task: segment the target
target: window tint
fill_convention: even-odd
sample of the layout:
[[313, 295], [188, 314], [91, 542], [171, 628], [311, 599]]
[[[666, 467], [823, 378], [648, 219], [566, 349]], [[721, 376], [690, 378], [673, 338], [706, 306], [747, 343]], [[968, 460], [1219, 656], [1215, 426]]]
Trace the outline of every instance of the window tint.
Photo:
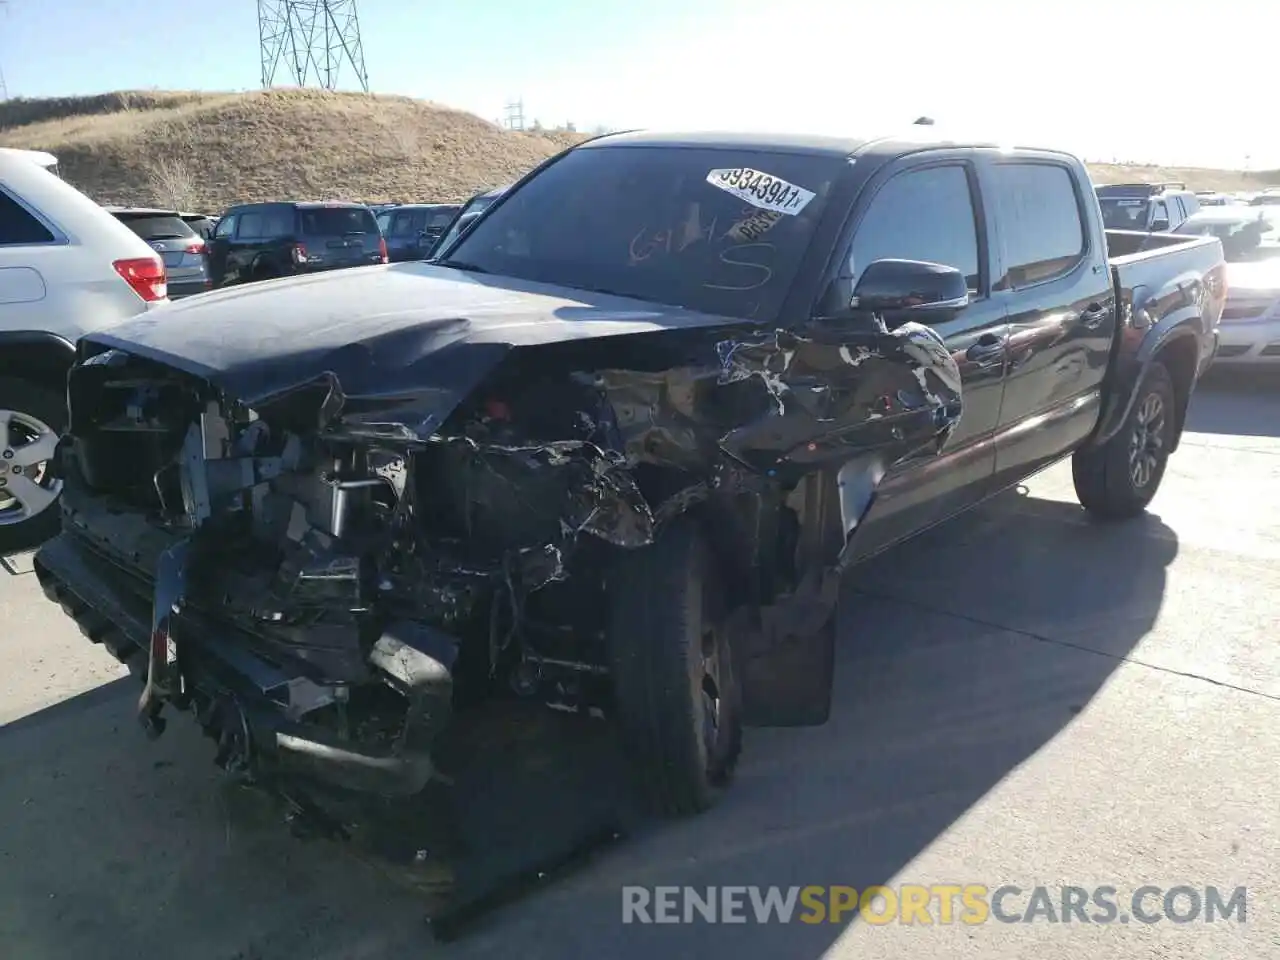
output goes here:
[[237, 234], [237, 239], [248, 240], [260, 239], [265, 236], [265, 219], [264, 214], [255, 212], [253, 213], [245, 213], [240, 216], [239, 226]]
[[1068, 169], [1057, 164], [997, 164], [993, 170], [993, 198], [1001, 229], [1008, 283], [1015, 288], [1054, 278], [1071, 270], [1084, 256], [1086, 239], [1074, 182]]
[[6, 193], [0, 189], [0, 244], [9, 245], [36, 244], [53, 242], [55, 238], [51, 231], [42, 224], [28, 211]]
[[891, 178], [876, 194], [856, 230], [849, 265], [854, 282], [871, 262], [881, 259], [910, 259], [939, 263], [963, 271], [971, 290], [978, 291], [980, 282], [979, 251], [975, 213], [966, 169], [958, 165], [946, 165], [907, 172]]
[[238, 219], [238, 215], [232, 214], [219, 220], [213, 236], [220, 238], [231, 236], [234, 232], [236, 224]]
[[433, 229], [442, 229], [448, 226], [457, 212], [457, 208], [452, 208], [431, 213], [429, 223], [426, 225]]
[[400, 211], [393, 216], [388, 236], [396, 238], [406, 238], [414, 235], [414, 215], [412, 211]]
[[144, 240], [175, 239], [192, 237], [196, 235], [189, 225], [180, 218], [172, 216], [143, 216], [127, 215], [116, 215], [136, 234]]
[[[378, 228], [372, 213], [366, 208], [323, 207], [300, 210], [302, 233], [307, 236], [327, 236], [338, 237], [349, 234], [378, 233]], [[393, 219], [393, 231], [396, 226]]]

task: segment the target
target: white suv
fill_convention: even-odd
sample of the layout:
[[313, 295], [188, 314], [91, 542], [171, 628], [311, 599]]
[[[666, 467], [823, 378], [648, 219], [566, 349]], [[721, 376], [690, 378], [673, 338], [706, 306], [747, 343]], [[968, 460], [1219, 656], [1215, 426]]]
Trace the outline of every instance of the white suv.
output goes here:
[[66, 421], [66, 373], [74, 357], [74, 344], [82, 334], [126, 319], [167, 300], [166, 274], [162, 259], [143, 240], [96, 203], [20, 151], [0, 148], [0, 555], [28, 548], [56, 532], [59, 521], [54, 505], [62, 485], [48, 465]]

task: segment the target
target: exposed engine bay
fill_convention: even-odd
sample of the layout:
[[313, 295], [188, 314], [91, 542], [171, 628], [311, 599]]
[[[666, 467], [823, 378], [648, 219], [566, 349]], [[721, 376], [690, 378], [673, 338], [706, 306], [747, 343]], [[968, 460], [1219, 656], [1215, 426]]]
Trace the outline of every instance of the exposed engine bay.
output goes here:
[[[204, 377], [117, 348], [93, 347], [69, 377], [70, 429], [62, 448], [64, 535], [45, 547], [37, 564], [45, 588], [91, 632], [132, 637], [106, 641], [145, 683], [138, 714], [151, 736], [161, 735], [166, 707], [189, 709], [219, 744], [219, 764], [249, 780], [299, 778], [378, 796], [413, 796], [438, 774], [431, 747], [456, 712], [500, 696], [605, 718], [611, 708], [605, 613], [612, 556], [650, 546], [670, 522], [695, 510], [709, 529], [743, 623], [782, 622], [798, 633], [828, 618], [842, 543], [867, 505], [816, 508], [813, 478], [854, 450], [891, 463], [937, 452], [960, 416], [958, 374], [940, 339], [925, 327], [908, 324], [831, 344], [782, 332], [717, 341], [701, 362], [582, 371], [568, 350], [552, 362], [532, 350], [500, 365], [442, 419], [361, 408], [330, 373], [245, 405]], [[837, 548], [817, 563], [800, 548], [816, 523], [832, 526]]]

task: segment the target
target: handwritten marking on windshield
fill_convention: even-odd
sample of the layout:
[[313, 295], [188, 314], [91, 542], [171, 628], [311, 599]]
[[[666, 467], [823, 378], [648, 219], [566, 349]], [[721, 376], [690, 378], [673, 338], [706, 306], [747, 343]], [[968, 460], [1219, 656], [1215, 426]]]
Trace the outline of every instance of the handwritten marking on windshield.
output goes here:
[[759, 289], [769, 283], [773, 276], [772, 268], [767, 264], [755, 262], [748, 259], [737, 259], [736, 256], [754, 248], [766, 250], [771, 256], [774, 251], [774, 245], [770, 243], [753, 243], [736, 246], [722, 251], [719, 257], [720, 262], [730, 266], [747, 268], [763, 275], [757, 282], [733, 285], [710, 283], [703, 283], [704, 288], [730, 291], [743, 292]]

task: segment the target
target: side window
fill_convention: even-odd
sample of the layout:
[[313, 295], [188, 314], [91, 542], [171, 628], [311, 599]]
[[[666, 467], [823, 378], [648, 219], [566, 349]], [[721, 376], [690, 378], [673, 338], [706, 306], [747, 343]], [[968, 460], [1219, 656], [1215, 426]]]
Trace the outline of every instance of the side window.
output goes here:
[[236, 223], [238, 219], [238, 215], [233, 214], [220, 219], [214, 233], [215, 238], [226, 238], [232, 236], [235, 230]]
[[400, 211], [393, 216], [391, 224], [390, 236], [396, 238], [403, 238], [412, 236], [413, 230], [413, 213], [410, 211]]
[[992, 168], [993, 200], [1001, 229], [1007, 284], [1015, 289], [1057, 278], [1071, 271], [1082, 261], [1087, 251], [1087, 243], [1076, 185], [1071, 173], [1066, 167], [1043, 163], [1004, 163]]
[[236, 237], [241, 240], [256, 240], [264, 237], [265, 219], [263, 213], [244, 213], [240, 217]]
[[1170, 224], [1168, 208], [1165, 201], [1161, 200], [1154, 203], [1152, 207], [1151, 229], [1155, 229], [1159, 227], [1163, 229], [1168, 227]]
[[851, 247], [848, 268], [855, 284], [867, 265], [878, 259], [910, 259], [933, 262], [957, 268], [964, 273], [971, 291], [979, 292], [981, 275], [978, 237], [973, 199], [966, 168], [953, 164], [925, 168], [895, 175], [875, 194], [856, 230]]
[[50, 243], [56, 239], [53, 233], [4, 190], [0, 190], [0, 245], [26, 245]]
[[285, 237], [291, 234], [291, 210], [287, 208], [270, 208], [264, 216], [263, 231], [263, 237], [270, 239]]

